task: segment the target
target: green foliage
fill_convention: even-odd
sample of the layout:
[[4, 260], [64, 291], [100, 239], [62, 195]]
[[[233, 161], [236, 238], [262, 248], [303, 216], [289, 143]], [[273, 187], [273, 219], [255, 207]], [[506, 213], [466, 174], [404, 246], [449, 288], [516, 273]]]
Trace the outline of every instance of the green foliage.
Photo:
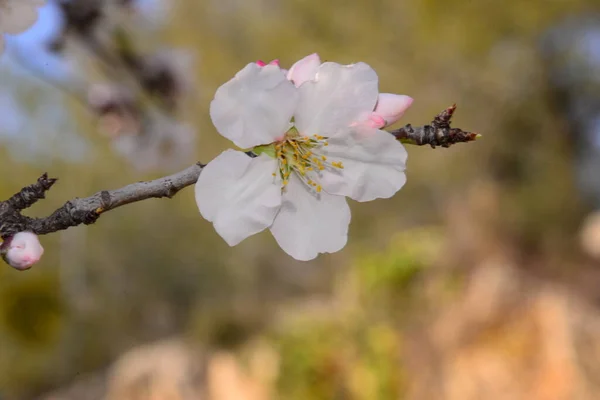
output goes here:
[[375, 399], [397, 399], [402, 390], [403, 376], [400, 360], [400, 337], [393, 327], [385, 324], [366, 324], [361, 320], [352, 322], [312, 322], [292, 330], [277, 341], [282, 360], [279, 386], [280, 396], [291, 400], [300, 399], [325, 399], [341, 398], [361, 400]]
[[406, 388], [404, 366], [402, 359], [403, 336], [401, 327], [407, 322], [408, 312], [420, 296], [418, 278], [438, 255], [443, 238], [441, 230], [434, 228], [418, 228], [394, 236], [386, 250], [366, 254], [357, 258], [354, 267], [339, 277], [338, 282], [344, 292], [350, 286], [351, 295], [338, 294], [333, 302], [343, 301], [342, 310], [327, 310], [331, 314], [324, 318], [312, 318], [292, 326], [286, 326], [277, 338], [282, 361], [279, 389], [282, 397], [293, 399], [321, 399], [344, 398], [354, 400], [383, 399], [398, 399]]
[[20, 282], [13, 281], [11, 285], [0, 290], [0, 325], [10, 339], [26, 346], [46, 346], [53, 343], [56, 338], [64, 316], [65, 308], [60, 295], [57, 291], [58, 287], [55, 277], [37, 276]]
[[439, 252], [440, 247], [443, 243], [444, 238], [440, 229], [425, 227], [397, 233], [390, 240], [387, 251], [379, 253], [371, 253], [367, 252], [356, 261], [358, 278], [364, 287], [366, 298], [378, 292], [389, 292], [402, 293], [409, 289], [422, 271], [434, 261]]
[[51, 272], [26, 276], [22, 274], [17, 277], [9, 275], [9, 271], [5, 270], [1, 273], [0, 296], [0, 358], [0, 388], [7, 393], [23, 393], [29, 391], [30, 387], [23, 387], [22, 382], [28, 382], [32, 387], [49, 382], [53, 377], [52, 367], [49, 362], [60, 347], [64, 334], [65, 323], [68, 317], [68, 311], [60, 293], [56, 275]]

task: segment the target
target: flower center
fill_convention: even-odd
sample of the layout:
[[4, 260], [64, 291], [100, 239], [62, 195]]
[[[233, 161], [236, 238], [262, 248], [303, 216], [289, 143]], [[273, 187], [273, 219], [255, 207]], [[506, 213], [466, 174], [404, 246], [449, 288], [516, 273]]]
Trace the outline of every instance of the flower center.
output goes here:
[[278, 162], [278, 171], [272, 175], [279, 173], [282, 180], [283, 188], [288, 184], [291, 174], [294, 173], [307, 185], [309, 189], [318, 193], [322, 192], [322, 188], [319, 182], [319, 178], [323, 170], [340, 170], [344, 168], [342, 162], [338, 161], [329, 161], [327, 157], [322, 154], [322, 148], [328, 146], [327, 138], [319, 135], [307, 136], [301, 136], [295, 128], [291, 128], [285, 135], [283, 139], [274, 144], [275, 156]]

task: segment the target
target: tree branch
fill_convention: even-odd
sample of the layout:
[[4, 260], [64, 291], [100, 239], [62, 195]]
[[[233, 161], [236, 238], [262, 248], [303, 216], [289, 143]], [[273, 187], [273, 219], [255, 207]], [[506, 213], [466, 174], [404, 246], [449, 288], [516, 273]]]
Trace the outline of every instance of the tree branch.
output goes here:
[[[195, 183], [204, 167], [200, 162], [184, 170], [169, 176], [150, 181], [134, 183], [115, 190], [101, 191], [87, 198], [76, 198], [67, 202], [48, 217], [40, 218], [32, 218], [22, 215], [21, 211], [44, 197], [46, 191], [50, 189], [56, 181], [44, 174], [32, 185], [26, 187], [6, 201], [0, 202], [0, 236], [5, 239], [19, 232], [30, 231], [39, 235], [48, 234], [83, 224], [87, 225], [95, 222], [101, 214], [124, 205], [152, 198], [172, 197], [181, 190]], [[453, 144], [475, 140], [480, 135], [450, 127], [450, 120], [456, 107], [452, 106], [438, 114], [430, 125], [415, 128], [409, 125], [391, 132], [398, 140], [410, 144], [448, 147]]]
[[87, 198], [76, 198], [67, 202], [48, 217], [42, 218], [32, 218], [21, 215], [20, 208], [15, 207], [13, 199], [22, 198], [24, 193], [28, 193], [31, 187], [38, 185], [42, 181], [47, 180], [47, 174], [38, 179], [38, 183], [24, 188], [10, 199], [0, 203], [0, 234], [3, 239], [22, 231], [30, 231], [40, 235], [51, 233], [82, 224], [88, 225], [94, 223], [102, 213], [124, 205], [152, 198], [171, 198], [182, 189], [195, 183], [200, 175], [203, 165], [199, 163], [172, 175], [154, 180], [134, 183], [118, 189], [109, 191], [101, 191]]
[[37, 180], [37, 182], [21, 189], [20, 192], [12, 196], [7, 202], [11, 207], [18, 211], [28, 208], [38, 201], [45, 198], [45, 192], [49, 190], [58, 179], [49, 178], [46, 172]]

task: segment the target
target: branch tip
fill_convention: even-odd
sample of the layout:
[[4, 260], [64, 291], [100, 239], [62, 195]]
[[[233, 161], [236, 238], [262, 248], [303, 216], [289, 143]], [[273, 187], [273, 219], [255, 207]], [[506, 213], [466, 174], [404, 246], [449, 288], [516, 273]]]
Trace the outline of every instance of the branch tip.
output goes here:
[[458, 143], [464, 143], [474, 141], [482, 135], [476, 133], [465, 131], [459, 128], [451, 128], [451, 119], [457, 107], [456, 104], [454, 104], [436, 115], [430, 125], [415, 128], [409, 124], [399, 129], [389, 132], [403, 143], [417, 145], [430, 145], [433, 149], [437, 146], [446, 148]]
[[58, 178], [49, 178], [47, 173], [45, 173], [37, 179], [36, 183], [23, 188], [17, 193], [7, 200], [9, 206], [18, 211], [24, 210], [37, 202], [37, 201], [45, 198], [45, 192], [51, 189], [56, 182]]

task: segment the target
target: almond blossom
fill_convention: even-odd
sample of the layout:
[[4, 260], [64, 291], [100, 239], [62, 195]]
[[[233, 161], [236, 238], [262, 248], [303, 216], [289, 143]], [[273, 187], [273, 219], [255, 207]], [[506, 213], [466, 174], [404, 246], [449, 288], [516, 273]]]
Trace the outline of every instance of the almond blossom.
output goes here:
[[0, 252], [4, 260], [13, 267], [19, 270], [25, 270], [29, 268], [40, 260], [43, 254], [44, 250], [39, 241], [38, 237], [33, 232], [20, 232], [4, 241], [0, 246]]
[[0, 52], [3, 52], [4, 44], [3, 33], [16, 34], [24, 32], [36, 22], [38, 15], [37, 9], [46, 2], [43, 0], [0, 0]]
[[201, 215], [213, 224], [217, 232], [231, 247], [268, 227], [282, 249], [297, 260], [311, 260], [319, 254], [337, 252], [345, 246], [351, 217], [345, 196], [361, 202], [393, 196], [407, 181], [404, 172], [407, 155], [403, 146], [390, 134], [379, 129], [396, 121], [413, 101], [408, 96], [380, 95], [378, 91], [378, 76], [366, 63], [343, 65], [331, 62], [322, 63], [316, 54], [300, 60], [287, 71], [281, 69], [277, 63], [250, 63], [218, 89], [210, 107], [211, 118], [219, 133], [241, 148], [250, 149], [259, 156], [252, 158], [240, 151], [225, 150], [205, 167], [196, 184], [196, 199]]

